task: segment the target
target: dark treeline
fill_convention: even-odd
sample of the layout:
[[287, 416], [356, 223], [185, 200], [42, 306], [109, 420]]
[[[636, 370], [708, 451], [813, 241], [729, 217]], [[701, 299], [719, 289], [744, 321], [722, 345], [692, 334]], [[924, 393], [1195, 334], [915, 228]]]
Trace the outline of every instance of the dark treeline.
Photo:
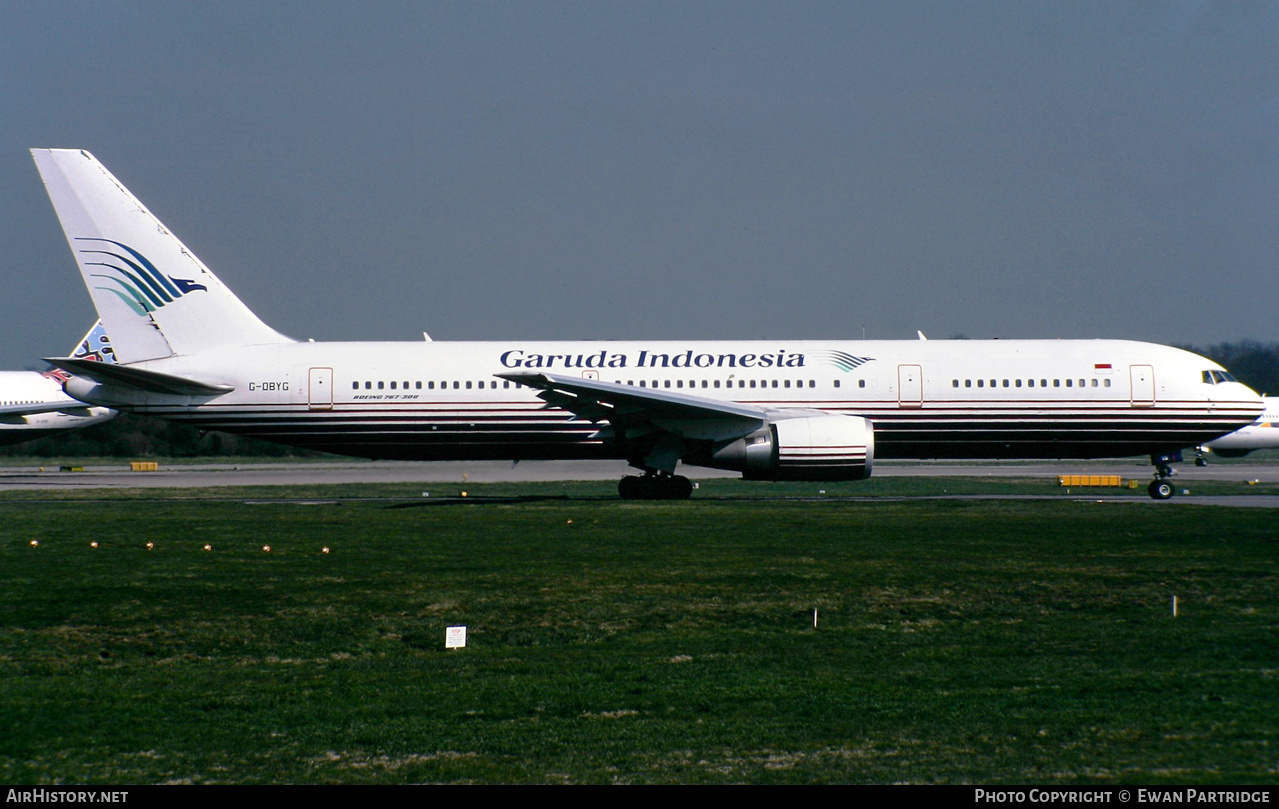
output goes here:
[[1185, 345], [1179, 347], [1205, 356], [1219, 363], [1228, 370], [1240, 381], [1262, 394], [1279, 395], [1279, 343], [1262, 343], [1254, 341], [1243, 341], [1235, 343], [1223, 343], [1203, 348]]
[[[92, 427], [13, 446], [0, 447], [0, 456], [68, 457], [173, 458], [235, 456], [284, 457], [319, 457], [324, 454], [221, 433], [202, 434], [193, 428], [146, 417], [122, 414], [111, 421]], [[1177, 346], [1212, 359], [1231, 371], [1238, 379], [1260, 393], [1279, 394], [1279, 343], [1241, 342], [1216, 344], [1205, 348], [1187, 345]]]
[[155, 418], [122, 413], [109, 421], [80, 430], [76, 430], [16, 445], [0, 447], [0, 458], [17, 456], [49, 458], [56, 457], [174, 458], [240, 456], [281, 457], [321, 457], [323, 453], [301, 450], [277, 444], [216, 432], [202, 433], [188, 426], [166, 422]]

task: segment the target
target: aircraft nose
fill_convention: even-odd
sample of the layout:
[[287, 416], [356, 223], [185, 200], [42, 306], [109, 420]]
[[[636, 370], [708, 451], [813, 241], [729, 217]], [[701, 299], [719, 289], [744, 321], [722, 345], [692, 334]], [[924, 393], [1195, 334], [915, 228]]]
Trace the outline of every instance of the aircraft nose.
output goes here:
[[1260, 416], [1264, 409], [1265, 405], [1264, 397], [1257, 393], [1250, 387], [1241, 383], [1236, 383], [1242, 390], [1243, 398], [1248, 406], [1255, 409], [1255, 416]]

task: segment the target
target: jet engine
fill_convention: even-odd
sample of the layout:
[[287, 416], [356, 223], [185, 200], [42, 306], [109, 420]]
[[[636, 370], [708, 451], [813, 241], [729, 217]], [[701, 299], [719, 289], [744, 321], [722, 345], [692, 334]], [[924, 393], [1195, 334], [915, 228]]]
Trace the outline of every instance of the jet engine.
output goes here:
[[822, 415], [786, 419], [770, 423], [748, 435], [717, 447], [701, 465], [741, 471], [747, 480], [797, 480], [828, 481], [865, 479], [871, 475], [874, 452], [873, 427], [868, 419], [853, 416]]

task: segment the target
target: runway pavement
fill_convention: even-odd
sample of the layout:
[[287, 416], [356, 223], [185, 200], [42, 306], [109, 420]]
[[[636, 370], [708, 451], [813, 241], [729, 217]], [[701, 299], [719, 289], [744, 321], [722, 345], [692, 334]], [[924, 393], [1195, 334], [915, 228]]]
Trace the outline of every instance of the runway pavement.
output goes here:
[[[196, 488], [226, 486], [297, 485], [356, 483], [468, 483], [573, 480], [615, 480], [634, 472], [623, 462], [538, 461], [515, 464], [508, 462], [385, 462], [341, 460], [312, 462], [223, 464], [213, 463], [174, 464], [160, 463], [157, 471], [134, 472], [126, 462], [87, 466], [81, 471], [61, 471], [55, 466], [0, 467], [0, 492], [46, 490], [166, 488]], [[1022, 478], [1052, 478], [1061, 474], [1116, 474], [1143, 482], [1151, 478], [1151, 467], [1137, 458], [1105, 461], [1021, 462], [950, 462], [878, 461], [873, 469], [876, 477], [904, 476]], [[1197, 467], [1191, 462], [1178, 464], [1176, 482], [1180, 489], [1203, 480], [1279, 483], [1279, 461], [1245, 459]], [[1174, 502], [1279, 508], [1279, 497], [1263, 495], [1211, 496], [1184, 496], [1180, 490]], [[680, 472], [696, 479], [739, 477], [736, 473], [682, 466]], [[1062, 497], [1095, 499], [1093, 492], [1063, 492]]]

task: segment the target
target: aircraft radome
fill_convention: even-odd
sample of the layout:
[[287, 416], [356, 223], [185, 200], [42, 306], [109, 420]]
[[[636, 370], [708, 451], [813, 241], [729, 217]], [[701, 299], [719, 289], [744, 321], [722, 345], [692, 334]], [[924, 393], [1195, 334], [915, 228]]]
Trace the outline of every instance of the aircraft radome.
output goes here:
[[[102, 407], [90, 407], [66, 394], [62, 386], [71, 377], [65, 370], [56, 369], [45, 372], [27, 371], [0, 371], [0, 445], [11, 445], [103, 422], [115, 416], [116, 412]], [[78, 360], [113, 363], [112, 348], [99, 321], [77, 345], [71, 355]]]
[[684, 498], [692, 483], [674, 472], [680, 463], [734, 470], [756, 480], [855, 480], [870, 476], [875, 458], [1072, 459], [1150, 455], [1156, 471], [1149, 493], [1160, 500], [1172, 495], [1170, 464], [1181, 451], [1248, 425], [1262, 410], [1260, 397], [1228, 377], [1205, 384], [1221, 366], [1181, 349], [1123, 340], [697, 341], [555, 342], [298, 342], [264, 324], [94, 158], [86, 151], [35, 149], [34, 158], [99, 315], [113, 339], [119, 364], [107, 366], [64, 357], [49, 361], [76, 375], [64, 389], [82, 401], [242, 435], [340, 454], [381, 459], [625, 459], [644, 474], [623, 478], [618, 489], [625, 498]]

